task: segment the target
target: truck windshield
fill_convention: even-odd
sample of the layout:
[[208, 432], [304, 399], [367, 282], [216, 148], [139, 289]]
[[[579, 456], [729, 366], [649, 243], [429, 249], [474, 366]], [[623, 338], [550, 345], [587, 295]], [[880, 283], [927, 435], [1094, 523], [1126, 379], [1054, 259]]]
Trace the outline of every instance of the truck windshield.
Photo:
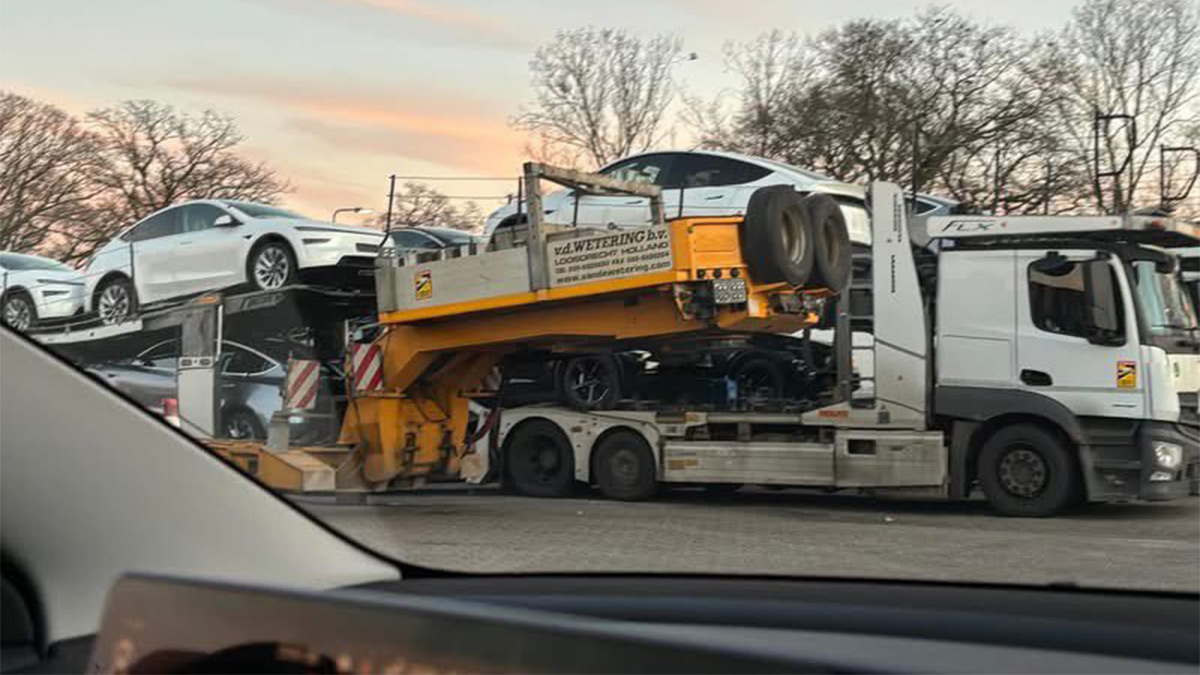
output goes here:
[[1196, 313], [1186, 292], [1176, 275], [1156, 271], [1154, 262], [1140, 261], [1134, 264], [1137, 274], [1137, 287], [1141, 308], [1147, 323], [1152, 331], [1181, 330], [1196, 329], [1198, 324]]

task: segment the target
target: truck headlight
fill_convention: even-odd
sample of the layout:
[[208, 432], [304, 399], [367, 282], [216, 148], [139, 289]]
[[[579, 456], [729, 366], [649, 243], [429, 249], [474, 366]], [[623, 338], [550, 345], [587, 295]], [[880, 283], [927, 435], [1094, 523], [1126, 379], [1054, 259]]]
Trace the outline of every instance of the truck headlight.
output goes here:
[[1182, 447], [1178, 444], [1163, 442], [1156, 442], [1153, 448], [1156, 462], [1162, 468], [1173, 470], [1178, 468], [1182, 462]]

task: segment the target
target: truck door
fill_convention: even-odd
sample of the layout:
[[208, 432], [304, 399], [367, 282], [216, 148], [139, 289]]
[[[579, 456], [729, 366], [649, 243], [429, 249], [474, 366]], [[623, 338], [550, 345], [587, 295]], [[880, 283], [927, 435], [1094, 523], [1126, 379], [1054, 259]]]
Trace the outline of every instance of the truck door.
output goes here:
[[1017, 324], [1017, 387], [1053, 398], [1080, 416], [1143, 418], [1146, 406], [1146, 375], [1142, 370], [1136, 318], [1129, 281], [1117, 259], [1092, 251], [1068, 251], [1063, 253], [1040, 251], [1018, 251], [1016, 256]]

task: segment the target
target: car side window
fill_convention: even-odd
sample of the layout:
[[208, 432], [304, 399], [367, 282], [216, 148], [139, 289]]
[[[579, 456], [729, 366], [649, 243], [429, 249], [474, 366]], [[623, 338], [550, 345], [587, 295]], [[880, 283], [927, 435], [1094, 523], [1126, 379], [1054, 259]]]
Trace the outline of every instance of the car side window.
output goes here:
[[407, 249], [437, 249], [442, 248], [438, 243], [430, 237], [422, 233], [411, 230], [397, 230], [392, 232], [392, 237], [397, 247]]
[[139, 364], [146, 367], [167, 370], [176, 370], [178, 366], [178, 349], [175, 341], [167, 341], [154, 346], [142, 353], [138, 358]]
[[[1068, 262], [1053, 269], [1039, 269], [1036, 264], [1029, 267], [1029, 293], [1032, 323], [1039, 329], [1048, 332], [1087, 339], [1093, 331], [1089, 314], [1090, 310], [1085, 285], [1084, 264], [1079, 262]], [[1119, 287], [1113, 270], [1108, 270], [1112, 277], [1112, 287]], [[1118, 326], [1124, 321], [1118, 316]]]
[[601, 173], [615, 179], [624, 181], [646, 183], [670, 188], [671, 169], [674, 159], [673, 153], [662, 153], [636, 157], [603, 169]]
[[770, 174], [771, 170], [744, 162], [718, 156], [698, 154], [681, 155], [675, 167], [675, 171], [679, 178], [671, 182], [685, 188], [711, 187], [744, 184], [758, 180]]
[[180, 231], [187, 233], [196, 232], [211, 229], [216, 219], [226, 213], [219, 208], [208, 204], [189, 204], [180, 209], [182, 221]]
[[179, 214], [180, 208], [174, 208], [159, 213], [145, 220], [131, 231], [128, 236], [128, 241], [143, 241], [168, 236], [179, 233], [180, 229]]
[[270, 369], [273, 364], [255, 353], [245, 349], [230, 345], [224, 345], [224, 351], [222, 361], [222, 372], [227, 374], [246, 375], [258, 374]]

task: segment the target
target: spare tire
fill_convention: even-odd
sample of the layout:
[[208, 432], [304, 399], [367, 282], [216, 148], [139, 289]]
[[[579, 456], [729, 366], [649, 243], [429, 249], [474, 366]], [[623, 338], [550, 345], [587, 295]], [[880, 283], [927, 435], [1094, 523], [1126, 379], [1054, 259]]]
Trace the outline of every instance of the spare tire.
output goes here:
[[844, 215], [835, 199], [824, 193], [813, 193], [803, 198], [802, 204], [812, 235], [814, 254], [814, 270], [808, 285], [812, 287], [822, 287], [839, 293], [849, 286], [852, 270], [852, 248]]
[[771, 186], [758, 189], [750, 198], [741, 232], [741, 248], [750, 276], [759, 283], [772, 283], [784, 281], [794, 286], [801, 286], [807, 282], [812, 272], [814, 255], [813, 238], [801, 197], [791, 186]]

